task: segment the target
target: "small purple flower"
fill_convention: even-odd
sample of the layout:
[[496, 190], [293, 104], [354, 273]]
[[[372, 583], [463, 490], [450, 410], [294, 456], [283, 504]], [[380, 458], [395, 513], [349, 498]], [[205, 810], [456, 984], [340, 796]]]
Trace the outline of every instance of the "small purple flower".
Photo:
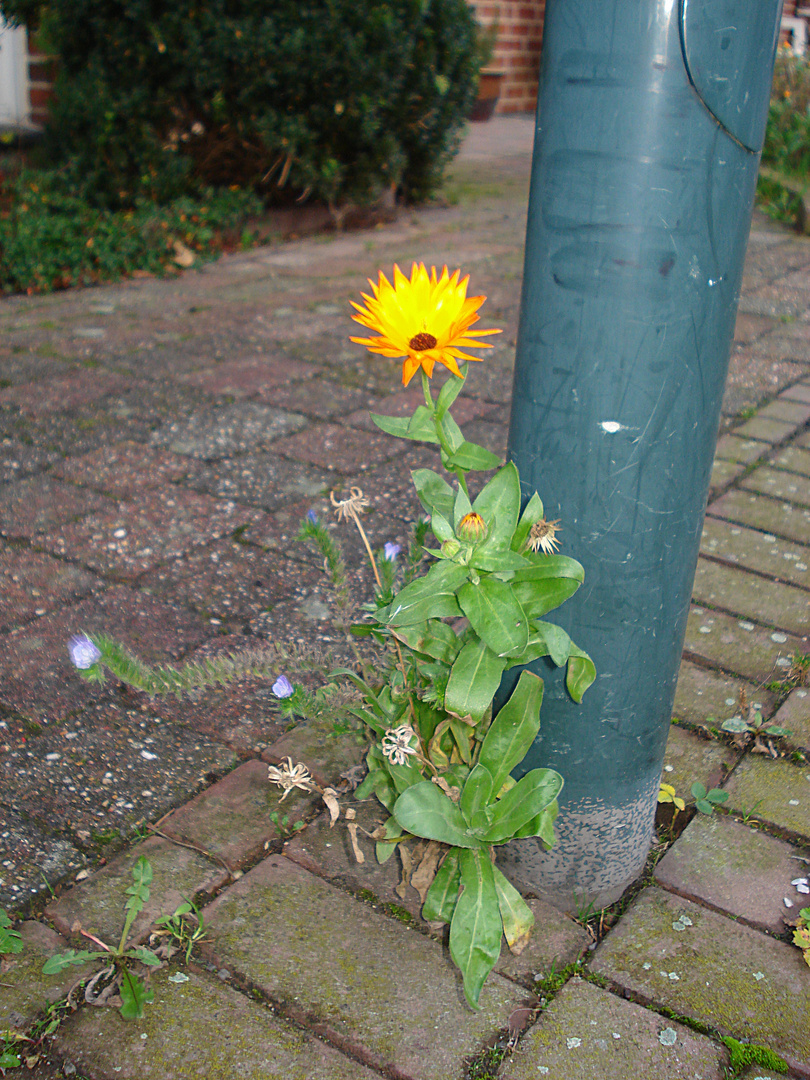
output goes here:
[[314, 509], [310, 509], [307, 514], [308, 521], [314, 525], [318, 523], [317, 515]]
[[84, 670], [89, 669], [101, 659], [101, 652], [86, 634], [79, 634], [71, 638], [68, 642], [68, 651], [72, 662], [77, 669]]
[[387, 542], [384, 547], [384, 558], [391, 562], [396, 561], [396, 559], [401, 550], [401, 545], [391, 542]]
[[284, 675], [280, 675], [272, 687], [272, 691], [277, 698], [284, 699], [293, 695], [294, 689], [288, 678]]

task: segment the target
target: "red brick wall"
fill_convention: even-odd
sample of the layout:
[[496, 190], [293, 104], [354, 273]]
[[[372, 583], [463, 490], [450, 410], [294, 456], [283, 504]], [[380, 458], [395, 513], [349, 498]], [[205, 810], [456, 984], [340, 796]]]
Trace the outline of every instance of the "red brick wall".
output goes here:
[[471, 4], [481, 25], [487, 27], [497, 21], [499, 29], [495, 53], [489, 67], [506, 72], [497, 109], [498, 114], [531, 111], [535, 110], [545, 5], [544, 0], [472, 0]]
[[28, 56], [29, 96], [31, 109], [30, 118], [32, 123], [43, 127], [48, 117], [48, 108], [52, 95], [52, 85], [55, 74], [55, 66], [53, 60], [41, 51], [38, 40], [38, 34], [28, 34]]

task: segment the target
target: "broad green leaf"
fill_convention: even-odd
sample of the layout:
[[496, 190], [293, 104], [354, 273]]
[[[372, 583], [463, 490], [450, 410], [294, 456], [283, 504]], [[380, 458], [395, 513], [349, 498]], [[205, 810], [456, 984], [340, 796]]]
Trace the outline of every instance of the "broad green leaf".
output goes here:
[[436, 414], [440, 417], [444, 415], [456, 399], [463, 388], [465, 379], [454, 376], [446, 381], [439, 393], [435, 406]]
[[532, 526], [543, 517], [543, 505], [536, 491], [531, 497], [521, 515], [512, 540], [512, 548], [516, 551], [521, 551], [527, 540]]
[[566, 678], [567, 689], [574, 701], [581, 702], [583, 695], [596, 678], [596, 668], [591, 658], [584, 652], [571, 643]]
[[465, 443], [463, 435], [458, 425], [450, 413], [446, 413], [440, 420], [437, 417], [437, 422], [441, 425], [447, 444], [454, 455]]
[[125, 956], [135, 959], [148, 966], [159, 966], [161, 962], [152, 950], [145, 947], [136, 947], [127, 951]]
[[528, 641], [529, 630], [526, 616], [510, 585], [490, 577], [483, 577], [477, 586], [467, 582], [458, 589], [458, 603], [475, 631], [497, 656], [505, 657], [524, 650]]
[[56, 954], [48, 959], [42, 969], [43, 974], [49, 975], [59, 973], [71, 965], [80, 965], [92, 960], [102, 957], [108, 957], [109, 953], [102, 951], [96, 951], [67, 949], [64, 953]]
[[581, 583], [584, 581], [584, 570], [581, 564], [568, 556], [558, 555], [540, 555], [527, 552], [525, 557], [532, 563], [529, 568], [516, 574], [514, 581], [536, 581], [548, 578], [572, 578]]
[[526, 648], [524, 651], [519, 654], [510, 656], [508, 661], [507, 670], [519, 665], [526, 665], [537, 659], [548, 655], [549, 651], [544, 637], [533, 632], [530, 625], [530, 633]]
[[120, 990], [122, 1002], [120, 1013], [123, 1019], [128, 1020], [140, 1019], [144, 1013], [144, 1004], [154, 1001], [154, 992], [151, 988], [147, 989], [144, 983], [131, 971], [124, 969]]
[[541, 839], [547, 848], [551, 848], [556, 840], [553, 827], [559, 812], [559, 806], [556, 799], [548, 808], [527, 823], [515, 833], [515, 838], [537, 837]]
[[498, 793], [514, 767], [522, 761], [538, 732], [540, 723], [539, 715], [543, 694], [543, 680], [529, 671], [523, 671], [511, 696], [495, 717], [483, 741], [479, 755], [479, 762], [488, 768], [493, 777], [493, 790]]
[[458, 753], [465, 765], [471, 766], [471, 755], [470, 738], [471, 728], [465, 722], [453, 716], [450, 720], [450, 731], [453, 737]]
[[450, 922], [457, 902], [460, 883], [460, 873], [458, 863], [458, 851], [450, 849], [445, 858], [427, 892], [422, 910], [422, 917], [428, 921]]
[[461, 646], [460, 640], [451, 627], [437, 619], [430, 619], [427, 625], [427, 632], [420, 642], [417, 650], [446, 663], [451, 663], [458, 653]]
[[419, 624], [429, 618], [441, 618], [460, 615], [460, 610], [455, 594], [459, 587], [469, 578], [468, 568], [448, 562], [442, 562], [434, 565], [428, 573], [405, 587], [395, 597], [384, 616], [378, 611], [378, 618], [393, 626]]
[[722, 729], [734, 733], [744, 733], [749, 731], [749, 725], [739, 717], [733, 717], [724, 721], [721, 725]]
[[452, 667], [445, 695], [445, 709], [461, 717], [469, 715], [476, 721], [480, 720], [489, 707], [498, 688], [506, 662], [499, 657], [482, 641], [473, 640], [462, 648]]
[[467, 494], [462, 487], [458, 488], [454, 501], [453, 518], [453, 526], [457, 534], [461, 520], [472, 510], [469, 498]]
[[446, 718], [438, 724], [430, 741], [428, 749], [428, 757], [437, 768], [444, 768], [449, 766], [452, 747], [452, 737], [450, 733], [450, 718]]
[[396, 765], [386, 759], [385, 766], [392, 780], [397, 793], [401, 794], [409, 788], [423, 780], [421, 768], [414, 755], [409, 755], [406, 764]]
[[500, 464], [502, 459], [483, 447], [476, 444], [465, 441], [448, 459], [442, 454], [443, 463], [450, 469], [460, 468], [466, 471], [474, 470], [485, 471], [496, 467]]
[[489, 539], [473, 552], [469, 565], [475, 569], [493, 572], [504, 573], [520, 570], [528, 565], [527, 560], [516, 552], [490, 544]]
[[517, 524], [520, 501], [520, 483], [517, 469], [513, 462], [509, 462], [506, 466], [499, 470], [485, 486], [474, 501], [473, 509], [479, 513], [491, 527], [490, 537], [500, 545], [509, 546]]
[[437, 511], [434, 511], [431, 520], [431, 530], [439, 541], [443, 542], [455, 538], [455, 534], [453, 528], [445, 517]]
[[21, 1067], [22, 1063], [19, 1055], [9, 1050], [0, 1050], [0, 1069], [8, 1069]]
[[471, 1007], [477, 1009], [481, 990], [486, 979], [500, 956], [502, 925], [492, 865], [487, 852], [475, 851], [461, 851], [458, 856], [463, 890], [457, 902], [451, 923], [449, 943], [451, 957], [462, 973], [465, 995]]
[[401, 827], [417, 836], [438, 841], [462, 848], [484, 848], [483, 844], [469, 829], [457, 805], [430, 781], [423, 781], [403, 792], [396, 801], [393, 813]]
[[485, 809], [493, 796], [493, 781], [492, 776], [488, 769], [479, 762], [471, 771], [465, 783], [459, 803], [459, 807], [463, 816], [471, 826], [473, 822], [473, 816], [480, 811]]
[[448, 520], [452, 519], [454, 500], [454, 491], [446, 481], [436, 472], [426, 469], [412, 470], [412, 477], [417, 494], [424, 509], [431, 515], [434, 511], [438, 511]]
[[766, 725], [763, 730], [766, 734], [773, 737], [780, 737], [792, 735], [792, 730], [775, 725]]
[[383, 864], [393, 855], [398, 839], [402, 839], [402, 830], [393, 816], [387, 819], [383, 826], [385, 833], [385, 839], [376, 841], [376, 855], [378, 863]]
[[563, 778], [551, 769], [533, 769], [520, 779], [492, 808], [492, 823], [486, 830], [477, 830], [479, 836], [488, 844], [499, 844], [513, 838], [520, 829], [544, 810], [556, 799], [563, 787]]
[[533, 636], [542, 637], [548, 648], [548, 654], [556, 666], [563, 666], [568, 660], [572, 644], [569, 635], [560, 627], [551, 623], [538, 621], [533, 624]]
[[0, 956], [19, 953], [23, 948], [23, 943], [20, 933], [12, 928], [12, 922], [4, 909], [0, 908]]
[[581, 582], [571, 577], [550, 578], [531, 581], [518, 580], [526, 571], [517, 571], [512, 582], [515, 596], [529, 619], [536, 620], [558, 607], [574, 594], [578, 589]]
[[375, 425], [383, 431], [394, 436], [404, 438], [409, 438], [408, 429], [410, 418], [408, 417], [403, 418], [385, 415], [370, 413], [370, 418]]
[[534, 915], [520, 894], [495, 865], [493, 871], [494, 882], [498, 900], [504, 934], [511, 951], [519, 953], [526, 944], [535, 921]]
[[415, 410], [408, 423], [408, 438], [417, 441], [424, 441], [432, 443], [438, 443], [433, 412], [424, 405], [420, 405]]

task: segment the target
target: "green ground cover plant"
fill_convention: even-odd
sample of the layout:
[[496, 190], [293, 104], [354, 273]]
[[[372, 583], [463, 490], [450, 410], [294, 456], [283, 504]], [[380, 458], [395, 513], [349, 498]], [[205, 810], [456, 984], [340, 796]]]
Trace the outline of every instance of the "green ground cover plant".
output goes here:
[[788, 49], [780, 49], [776, 59], [768, 118], [762, 156], [763, 169], [758, 181], [757, 192], [758, 201], [771, 216], [791, 224], [804, 224], [806, 214], [803, 197], [810, 173], [810, 62], [804, 57], [796, 56]]

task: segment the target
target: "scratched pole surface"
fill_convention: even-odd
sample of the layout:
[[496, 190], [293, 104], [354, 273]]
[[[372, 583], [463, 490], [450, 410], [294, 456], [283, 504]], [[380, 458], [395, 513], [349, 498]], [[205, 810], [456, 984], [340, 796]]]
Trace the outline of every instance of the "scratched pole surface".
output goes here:
[[537, 488], [549, 519], [561, 518], [563, 550], [585, 564], [586, 584], [559, 612], [561, 624], [594, 659], [599, 676], [579, 707], [567, 696], [562, 675], [543, 659], [532, 666], [547, 681], [539, 736], [523, 768], [556, 767], [565, 779], [555, 847], [547, 855], [537, 840], [517, 841], [503, 856], [512, 877], [570, 909], [592, 900], [597, 908], [614, 901], [641, 871], [649, 850], [719, 420], [766, 119], [779, 17], [778, 0], [548, 0], [509, 444], [522, 478], [524, 498]]

